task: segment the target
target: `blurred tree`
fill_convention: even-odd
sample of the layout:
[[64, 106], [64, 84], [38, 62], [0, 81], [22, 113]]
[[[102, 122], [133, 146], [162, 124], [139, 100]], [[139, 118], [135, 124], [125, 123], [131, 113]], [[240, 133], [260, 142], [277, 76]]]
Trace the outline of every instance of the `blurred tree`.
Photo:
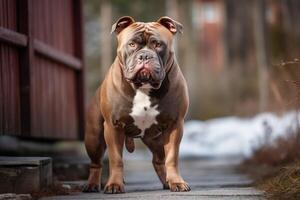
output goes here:
[[227, 0], [223, 1], [225, 5], [224, 36], [224, 60], [225, 70], [223, 75], [228, 79], [228, 85], [229, 89], [227, 94], [227, 113], [242, 115], [247, 115], [256, 113], [258, 110], [257, 106], [258, 102], [258, 94], [256, 64], [256, 54], [254, 30], [253, 1], [243, 0], [235, 1], [237, 0]]
[[164, 15], [166, 10], [165, 5], [165, 0], [164, 1], [158, 0], [145, 1], [141, 0], [129, 0], [131, 1], [125, 0], [111, 0], [112, 5], [114, 10], [114, 15], [113, 17], [115, 20], [121, 16], [125, 15], [129, 15], [133, 17], [137, 21], [153, 21], [157, 20], [160, 16]]
[[269, 64], [267, 52], [267, 48], [266, 41], [267, 43], [266, 34], [266, 27], [265, 8], [266, 8], [264, 0], [255, 0], [253, 8], [254, 24], [255, 43], [256, 49], [256, 56], [258, 72], [259, 90], [259, 109], [261, 112], [266, 110], [268, 102], [268, 97], [269, 89], [268, 87], [269, 83], [268, 76], [268, 68]]
[[281, 0], [282, 9], [283, 25], [284, 32], [286, 36], [286, 49], [288, 54], [286, 55], [286, 59], [293, 59], [296, 57], [300, 58], [299, 57], [300, 53], [300, 25], [299, 21], [300, 17], [300, 1], [298, 0]]
[[252, 13], [253, 5], [253, 1], [245, 0], [225, 0], [225, 11], [226, 21], [224, 35], [225, 33], [225, 39], [227, 50], [227, 65], [231, 65], [228, 67], [241, 67], [241, 69], [246, 71], [250, 68], [255, 66], [255, 52], [253, 26], [253, 11]]
[[107, 71], [111, 64], [113, 59], [112, 56], [112, 42], [110, 32], [107, 30], [110, 30], [113, 23], [112, 18], [112, 6], [110, 1], [108, 0], [103, 0], [101, 4], [100, 16], [99, 19], [101, 30], [105, 30], [106, 31], [101, 34], [99, 34], [100, 39], [101, 57], [100, 55], [101, 65], [100, 63], [101, 69], [101, 79], [103, 79]]

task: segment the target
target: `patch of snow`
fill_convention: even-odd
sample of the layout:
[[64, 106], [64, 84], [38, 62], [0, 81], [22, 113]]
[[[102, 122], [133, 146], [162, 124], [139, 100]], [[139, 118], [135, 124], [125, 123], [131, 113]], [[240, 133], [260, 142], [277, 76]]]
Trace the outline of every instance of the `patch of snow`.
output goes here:
[[263, 141], [272, 141], [280, 136], [283, 137], [289, 133], [296, 130], [298, 125], [300, 124], [300, 114], [295, 111], [291, 111], [280, 116], [273, 113], [261, 113], [252, 118], [248, 118], [228, 117], [213, 119], [205, 121], [197, 121], [195, 120], [186, 122], [184, 126], [184, 133], [180, 148], [180, 157], [211, 157], [234, 156], [241, 156], [246, 157], [250, 156], [254, 149], [263, 144]]

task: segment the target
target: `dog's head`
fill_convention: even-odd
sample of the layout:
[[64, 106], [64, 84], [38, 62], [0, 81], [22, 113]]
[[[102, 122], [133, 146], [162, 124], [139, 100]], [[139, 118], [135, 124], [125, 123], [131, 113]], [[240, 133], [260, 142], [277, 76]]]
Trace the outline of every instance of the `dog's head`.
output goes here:
[[123, 16], [112, 26], [112, 32], [116, 32], [118, 43], [117, 55], [121, 65], [124, 77], [134, 88], [152, 88], [156, 89], [160, 88], [161, 84], [165, 77], [166, 73], [173, 63], [174, 59], [173, 36], [178, 32], [182, 32], [182, 25], [169, 17], [161, 17], [158, 21], [145, 23], [143, 22], [135, 22], [134, 19], [128, 16]]

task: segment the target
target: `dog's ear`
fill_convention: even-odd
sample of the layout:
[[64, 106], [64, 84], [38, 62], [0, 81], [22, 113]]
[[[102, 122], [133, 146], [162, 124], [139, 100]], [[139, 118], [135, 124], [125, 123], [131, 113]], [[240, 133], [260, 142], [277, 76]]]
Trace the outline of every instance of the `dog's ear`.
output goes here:
[[164, 16], [160, 18], [157, 22], [166, 27], [171, 33], [176, 34], [177, 32], [182, 33], [183, 28], [182, 24], [176, 21], [169, 17], [165, 16]]
[[119, 18], [116, 23], [115, 22], [112, 26], [111, 33], [116, 32], [114, 33], [118, 34], [124, 29], [130, 25], [135, 22], [133, 18], [129, 16], [124, 16], [120, 18]]

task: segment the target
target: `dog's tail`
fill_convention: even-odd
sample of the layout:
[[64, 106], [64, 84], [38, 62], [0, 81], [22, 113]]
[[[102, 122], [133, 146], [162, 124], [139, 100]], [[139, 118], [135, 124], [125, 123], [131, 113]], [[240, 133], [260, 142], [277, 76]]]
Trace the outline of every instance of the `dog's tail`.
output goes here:
[[125, 136], [125, 144], [126, 148], [129, 153], [132, 153], [135, 149], [134, 139], [131, 137], [129, 137]]

